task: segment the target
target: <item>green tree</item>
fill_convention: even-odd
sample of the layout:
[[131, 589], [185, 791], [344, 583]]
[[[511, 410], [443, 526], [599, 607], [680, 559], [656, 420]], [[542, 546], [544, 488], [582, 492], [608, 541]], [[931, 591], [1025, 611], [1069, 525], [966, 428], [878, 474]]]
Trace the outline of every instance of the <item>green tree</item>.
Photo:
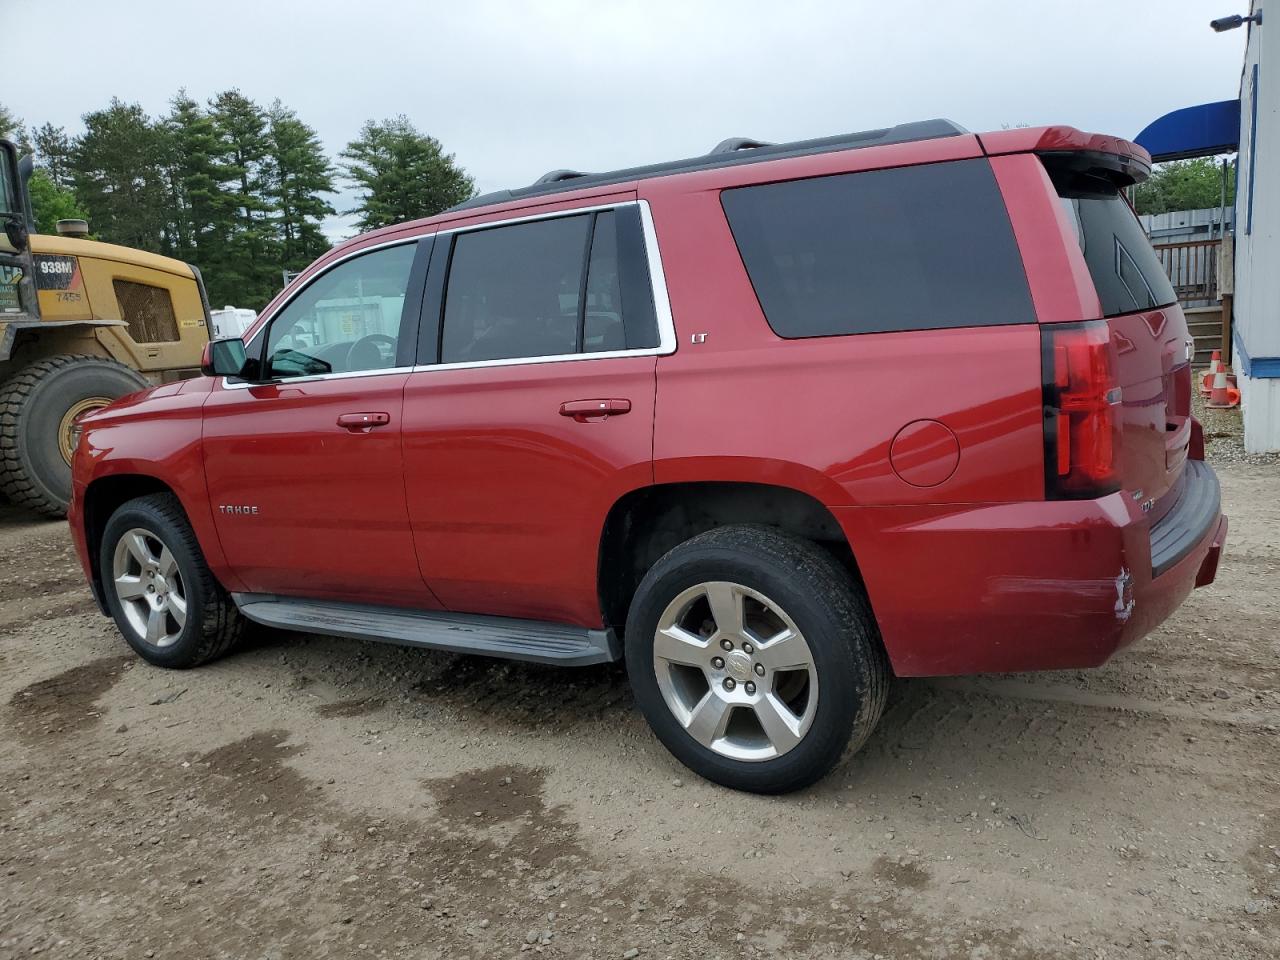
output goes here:
[[314, 130], [277, 99], [268, 110], [268, 131], [269, 151], [266, 176], [266, 192], [277, 212], [280, 269], [301, 270], [330, 246], [320, 227], [324, 216], [335, 214], [334, 207], [322, 196], [334, 192], [334, 171]]
[[[1222, 176], [1220, 161], [1214, 158], [1198, 158], [1189, 160], [1169, 162], [1156, 167], [1150, 177], [1135, 189], [1134, 204], [1138, 214], [1151, 214], [1218, 207], [1221, 202]], [[1228, 176], [1226, 202], [1229, 207], [1234, 201], [1234, 170], [1228, 167]]]
[[33, 173], [28, 183], [30, 196], [38, 233], [49, 234], [56, 232], [57, 221], [64, 219], [87, 219], [87, 215], [81, 207], [71, 189], [57, 184], [45, 168], [37, 168]]
[[64, 128], [46, 123], [33, 131], [32, 138], [38, 164], [47, 174], [51, 182], [58, 187], [67, 189], [71, 188], [70, 162], [72, 143]]
[[171, 146], [170, 160], [167, 173], [175, 256], [203, 264], [216, 257], [219, 248], [233, 231], [234, 198], [223, 190], [223, 182], [230, 176], [221, 160], [222, 148], [214, 121], [208, 111], [181, 89], [171, 102], [170, 111], [165, 120]]
[[83, 115], [85, 132], [73, 142], [69, 166], [75, 193], [97, 236], [106, 241], [163, 253], [171, 246], [166, 211], [169, 196], [164, 168], [170, 147], [166, 131], [149, 119], [139, 104], [126, 104], [114, 97], [107, 108]]
[[267, 116], [262, 108], [233, 88], [219, 94], [210, 101], [209, 110], [218, 144], [216, 158], [220, 179], [219, 188], [230, 212], [229, 219], [217, 221], [214, 232], [214, 247], [208, 260], [208, 286], [213, 302], [261, 307], [279, 287], [278, 259], [274, 246], [273, 204], [268, 194], [267, 168], [270, 145], [267, 133]]
[[25, 141], [25, 130], [22, 120], [14, 114], [4, 104], [0, 104], [0, 138], [9, 139], [19, 143]]
[[445, 154], [439, 141], [418, 131], [404, 115], [380, 122], [366, 121], [358, 138], [350, 142], [341, 154], [344, 173], [361, 193], [359, 205], [347, 212], [357, 214], [359, 227], [365, 230], [433, 215], [474, 195], [474, 181], [455, 162], [453, 155]]

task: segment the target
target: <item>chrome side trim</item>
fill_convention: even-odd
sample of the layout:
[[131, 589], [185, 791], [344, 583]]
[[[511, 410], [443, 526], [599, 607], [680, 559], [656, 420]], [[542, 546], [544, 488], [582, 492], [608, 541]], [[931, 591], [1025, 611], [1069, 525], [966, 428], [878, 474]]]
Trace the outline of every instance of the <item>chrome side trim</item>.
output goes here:
[[667, 285], [655, 228], [648, 200], [639, 200], [637, 203], [640, 211], [647, 255], [649, 263], [650, 278], [660, 336], [659, 354], [669, 354], [675, 352], [677, 345], [676, 334]]
[[439, 231], [437, 236], [520, 222], [554, 218], [634, 206], [639, 208], [659, 338], [657, 347], [586, 353], [579, 353], [432, 364], [417, 364], [413, 369], [414, 373], [563, 362], [589, 361], [629, 357], [669, 355], [677, 349], [676, 333], [665, 276], [650, 208], [647, 200], [632, 200], [588, 207], [574, 208]]
[[[553, 211], [536, 213], [451, 227], [444, 227], [435, 232], [437, 236], [487, 229], [491, 227], [504, 226], [527, 222], [564, 217], [622, 208], [636, 205], [642, 201], [636, 200], [623, 200], [613, 202], [580, 207], [563, 208]], [[473, 215], [483, 215], [481, 212]]]
[[[265, 319], [250, 341], [246, 341], [246, 353], [252, 353], [252, 345], [274, 320], [299, 294], [331, 269], [346, 261], [369, 252], [430, 237], [440, 237], [518, 223], [557, 218], [636, 206], [640, 214], [659, 338], [659, 346], [638, 349], [432, 364], [345, 373], [336, 373], [268, 381], [272, 383], [290, 384], [408, 372], [422, 372], [563, 362], [573, 362], [635, 357], [669, 355], [677, 350], [676, 334], [664, 270], [651, 211], [647, 200], [628, 200], [584, 207], [569, 208], [449, 228], [366, 247], [334, 261], [289, 297]], [[230, 382], [224, 377], [221, 385], [227, 389], [242, 389], [257, 385], [246, 381]]]
[[222, 377], [222, 389], [247, 389], [252, 387], [278, 385], [289, 385], [339, 379], [351, 379], [413, 372], [414, 367], [402, 366], [403, 367], [383, 368], [372, 370], [321, 374], [255, 382], [237, 380], [233, 382], [226, 377]]

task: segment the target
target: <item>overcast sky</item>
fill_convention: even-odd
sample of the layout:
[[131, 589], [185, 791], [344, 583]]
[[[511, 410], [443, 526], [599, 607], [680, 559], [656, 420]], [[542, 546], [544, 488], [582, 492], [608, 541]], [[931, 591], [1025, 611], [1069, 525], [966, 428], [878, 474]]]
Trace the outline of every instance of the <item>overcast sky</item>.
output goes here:
[[[483, 190], [526, 184], [553, 168], [608, 169], [703, 153], [729, 135], [784, 142], [943, 116], [977, 132], [1007, 125], [1061, 123], [1131, 138], [1157, 116], [1182, 106], [1237, 97], [1245, 30], [1216, 35], [1207, 26], [1213, 17], [1248, 12], [1248, 0], [983, 0], [704, 2], [542, 0], [538, 2], [290, 0], [0, 0], [0, 28], [9, 56], [0, 100], [31, 125], [50, 121], [78, 133], [81, 115], [117, 96], [159, 115], [180, 86], [200, 100], [233, 86], [264, 105], [278, 97], [315, 128], [334, 156], [367, 119], [404, 114], [453, 153]], [[336, 237], [351, 232], [336, 222], [327, 227]], [[334, 199], [339, 210], [352, 202], [349, 193]]]

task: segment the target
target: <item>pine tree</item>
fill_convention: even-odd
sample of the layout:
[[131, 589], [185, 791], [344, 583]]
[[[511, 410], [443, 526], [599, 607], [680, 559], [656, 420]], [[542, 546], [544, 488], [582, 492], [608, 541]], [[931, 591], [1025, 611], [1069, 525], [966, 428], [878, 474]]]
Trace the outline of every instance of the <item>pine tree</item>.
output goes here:
[[169, 148], [164, 130], [150, 120], [139, 104], [126, 104], [114, 97], [107, 108], [84, 114], [85, 133], [73, 141], [69, 166], [76, 197], [87, 212], [91, 227], [99, 238], [124, 245], [159, 252], [164, 252], [171, 242], [167, 234], [165, 162]]
[[219, 224], [220, 249], [210, 259], [209, 291], [215, 302], [261, 307], [279, 287], [280, 283], [274, 262], [278, 259], [273, 244], [272, 202], [267, 193], [267, 163], [269, 144], [265, 110], [233, 88], [219, 94], [210, 101], [209, 108], [218, 143], [217, 161], [222, 179], [220, 183], [231, 217]]
[[4, 104], [0, 104], [0, 138], [8, 139], [22, 146], [26, 141], [25, 127], [22, 120], [14, 114]]
[[314, 130], [277, 99], [268, 111], [269, 158], [266, 179], [266, 191], [277, 211], [281, 269], [300, 270], [326, 250], [329, 244], [321, 229], [321, 221], [325, 216], [334, 214], [334, 207], [321, 195], [334, 192], [333, 169]]
[[165, 122], [171, 139], [172, 151], [169, 174], [172, 218], [174, 223], [175, 255], [202, 264], [213, 258], [232, 231], [234, 201], [221, 187], [228, 175], [219, 162], [221, 148], [217, 130], [209, 113], [182, 89], [171, 101], [170, 112]]
[[38, 166], [46, 172], [50, 181], [59, 188], [67, 189], [71, 188], [70, 159], [72, 143], [64, 128], [46, 123], [33, 131], [32, 138]]
[[349, 212], [359, 215], [359, 227], [363, 230], [433, 215], [474, 195], [474, 181], [455, 163], [453, 155], [445, 154], [439, 141], [418, 131], [404, 115], [383, 122], [366, 121], [359, 135], [340, 155], [344, 162], [344, 173], [362, 193], [359, 205]]

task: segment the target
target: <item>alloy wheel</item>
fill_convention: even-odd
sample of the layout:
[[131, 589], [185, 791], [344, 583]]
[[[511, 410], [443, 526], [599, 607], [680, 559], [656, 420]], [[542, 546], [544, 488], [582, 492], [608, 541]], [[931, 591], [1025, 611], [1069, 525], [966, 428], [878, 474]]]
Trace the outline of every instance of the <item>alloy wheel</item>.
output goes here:
[[184, 583], [174, 555], [155, 533], [142, 528], [132, 528], [117, 541], [113, 561], [113, 586], [127, 622], [138, 638], [153, 646], [161, 648], [171, 646], [181, 636], [188, 614], [187, 597]]
[[670, 602], [659, 619], [654, 640], [654, 664], [658, 685], [667, 706], [690, 737], [717, 754], [734, 760], [761, 761], [779, 757], [797, 746], [811, 727], [818, 703], [818, 680], [812, 652], [801, 631], [778, 604], [752, 588], [725, 581], [710, 581], [686, 589]]

